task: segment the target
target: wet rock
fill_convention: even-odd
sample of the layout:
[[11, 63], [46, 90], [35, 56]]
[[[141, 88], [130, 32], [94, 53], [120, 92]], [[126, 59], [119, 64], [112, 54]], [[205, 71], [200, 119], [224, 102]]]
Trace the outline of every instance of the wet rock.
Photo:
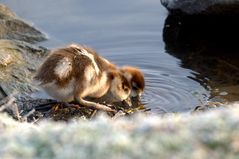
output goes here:
[[171, 13], [177, 13], [196, 14], [232, 14], [239, 13], [239, 1], [235, 0], [161, 0], [162, 5], [166, 7]]
[[193, 109], [192, 114], [197, 113], [209, 111], [221, 108], [225, 108], [226, 106], [227, 105], [220, 102], [210, 102], [212, 101], [208, 102], [204, 105], [196, 106], [194, 110]]
[[228, 101], [239, 101], [239, 91], [238, 87], [239, 81], [239, 47], [237, 39], [239, 36], [239, 21], [238, 23], [239, 14], [235, 15], [224, 15], [220, 16], [216, 15], [196, 15], [174, 14], [169, 14], [165, 21], [163, 32], [163, 37], [165, 44], [165, 50], [171, 55], [175, 56], [181, 60], [181, 66], [193, 70], [192, 76], [190, 78], [198, 82], [211, 92], [211, 98], [215, 97], [219, 97]]
[[0, 60], [1, 58], [0, 67], [0, 83], [1, 89], [0, 93], [2, 97], [4, 94], [9, 95], [16, 91], [19, 92], [28, 93], [32, 92], [35, 88], [32, 84], [32, 77], [38, 66], [39, 66], [43, 59], [46, 55], [48, 51], [46, 49], [35, 46], [25, 42], [13, 40], [0, 40]]
[[0, 4], [0, 39], [10, 39], [19, 40], [31, 43], [34, 43], [46, 40], [46, 36], [39, 31], [37, 29], [18, 18], [7, 6]]

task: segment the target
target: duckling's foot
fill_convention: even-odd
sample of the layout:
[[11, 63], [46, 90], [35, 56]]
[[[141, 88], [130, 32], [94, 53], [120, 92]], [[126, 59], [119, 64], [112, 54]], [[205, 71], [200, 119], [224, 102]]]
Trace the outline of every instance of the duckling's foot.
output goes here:
[[[117, 111], [105, 105], [101, 104], [98, 103], [98, 104], [90, 106], [88, 107], [90, 108], [98, 110], [102, 110], [103, 111], [116, 113]], [[64, 103], [65, 106], [73, 107], [77, 109], [82, 109], [84, 106], [85, 105], [82, 106], [78, 104], [72, 102], [70, 103]], [[85, 108], [86, 108], [89, 106], [85, 106]]]
[[95, 109], [102, 110], [108, 112], [118, 113], [117, 112], [117, 111], [107, 106], [100, 104], [96, 104], [96, 105], [92, 107]]
[[64, 103], [64, 106], [69, 107], [73, 107], [77, 109], [81, 109], [82, 107], [80, 105], [72, 103]]

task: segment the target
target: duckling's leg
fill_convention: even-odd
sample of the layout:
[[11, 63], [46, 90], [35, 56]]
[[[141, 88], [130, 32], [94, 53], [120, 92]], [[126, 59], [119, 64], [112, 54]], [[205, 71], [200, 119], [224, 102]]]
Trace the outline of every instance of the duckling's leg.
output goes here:
[[77, 97], [75, 100], [80, 104], [84, 106], [96, 109], [105, 111], [110, 112], [117, 112], [115, 110], [111, 109], [111, 108], [101, 104], [92, 102], [91, 101], [87, 101], [85, 100], [81, 97]]
[[[110, 112], [116, 112], [115, 110], [111, 109], [111, 108], [101, 104], [90, 101], [84, 99], [84, 97], [86, 97], [91, 93], [97, 92], [96, 91], [94, 87], [94, 84], [92, 84], [92, 79], [88, 77], [85, 77], [76, 82], [76, 84], [74, 92], [74, 100], [80, 104], [87, 107], [91, 108], [105, 111]], [[96, 83], [98, 79], [96, 77]], [[99, 87], [98, 89], [100, 89]]]

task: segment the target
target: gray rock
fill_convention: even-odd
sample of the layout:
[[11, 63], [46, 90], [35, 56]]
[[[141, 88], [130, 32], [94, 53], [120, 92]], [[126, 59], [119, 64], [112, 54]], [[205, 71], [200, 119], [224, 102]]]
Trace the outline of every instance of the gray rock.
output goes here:
[[0, 39], [12, 39], [19, 40], [31, 43], [34, 43], [46, 40], [46, 36], [32, 26], [23, 21], [16, 16], [9, 8], [4, 5], [0, 4]]
[[4, 17], [8, 17], [15, 18], [16, 16], [17, 15], [13, 12], [6, 6], [2, 4], [0, 4], [0, 9], [1, 17], [6, 16]]
[[42, 61], [43, 57], [45, 57], [47, 52], [47, 50], [43, 48], [38, 47], [25, 42], [13, 40], [0, 40], [0, 85], [2, 90], [0, 90], [0, 97], [2, 96], [11, 94], [16, 91], [21, 92], [27, 93], [31, 92], [35, 90], [33, 85], [31, 84], [32, 82], [32, 77], [36, 69], [40, 64]]
[[34, 87], [31, 83], [33, 74], [40, 63], [42, 58], [46, 55], [47, 50], [33, 45], [31, 44], [41, 41], [46, 40], [46, 36], [33, 27], [17, 17], [7, 6], [0, 4], [0, 99], [1, 99], [10, 94], [16, 91], [18, 92], [27, 93], [34, 91]]
[[162, 5], [166, 7], [170, 12], [178, 11], [189, 14], [196, 14], [200, 13], [207, 14], [222, 14], [227, 13], [225, 14], [232, 13], [239, 13], [239, 1], [237, 0], [161, 0]]

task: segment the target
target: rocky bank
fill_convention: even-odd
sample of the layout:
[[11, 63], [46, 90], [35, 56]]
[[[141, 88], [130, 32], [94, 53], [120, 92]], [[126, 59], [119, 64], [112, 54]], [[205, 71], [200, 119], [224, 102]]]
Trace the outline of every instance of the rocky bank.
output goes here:
[[28, 24], [19, 18], [6, 6], [0, 4], [0, 85], [1, 89], [0, 94], [0, 99], [6, 97], [4, 96], [9, 95], [16, 91], [18, 92], [29, 93], [33, 91], [35, 87], [31, 83], [32, 76], [36, 69], [39, 65], [43, 57], [46, 57], [47, 49], [33, 45], [33, 43], [42, 41], [46, 40], [46, 36], [32, 26]]

